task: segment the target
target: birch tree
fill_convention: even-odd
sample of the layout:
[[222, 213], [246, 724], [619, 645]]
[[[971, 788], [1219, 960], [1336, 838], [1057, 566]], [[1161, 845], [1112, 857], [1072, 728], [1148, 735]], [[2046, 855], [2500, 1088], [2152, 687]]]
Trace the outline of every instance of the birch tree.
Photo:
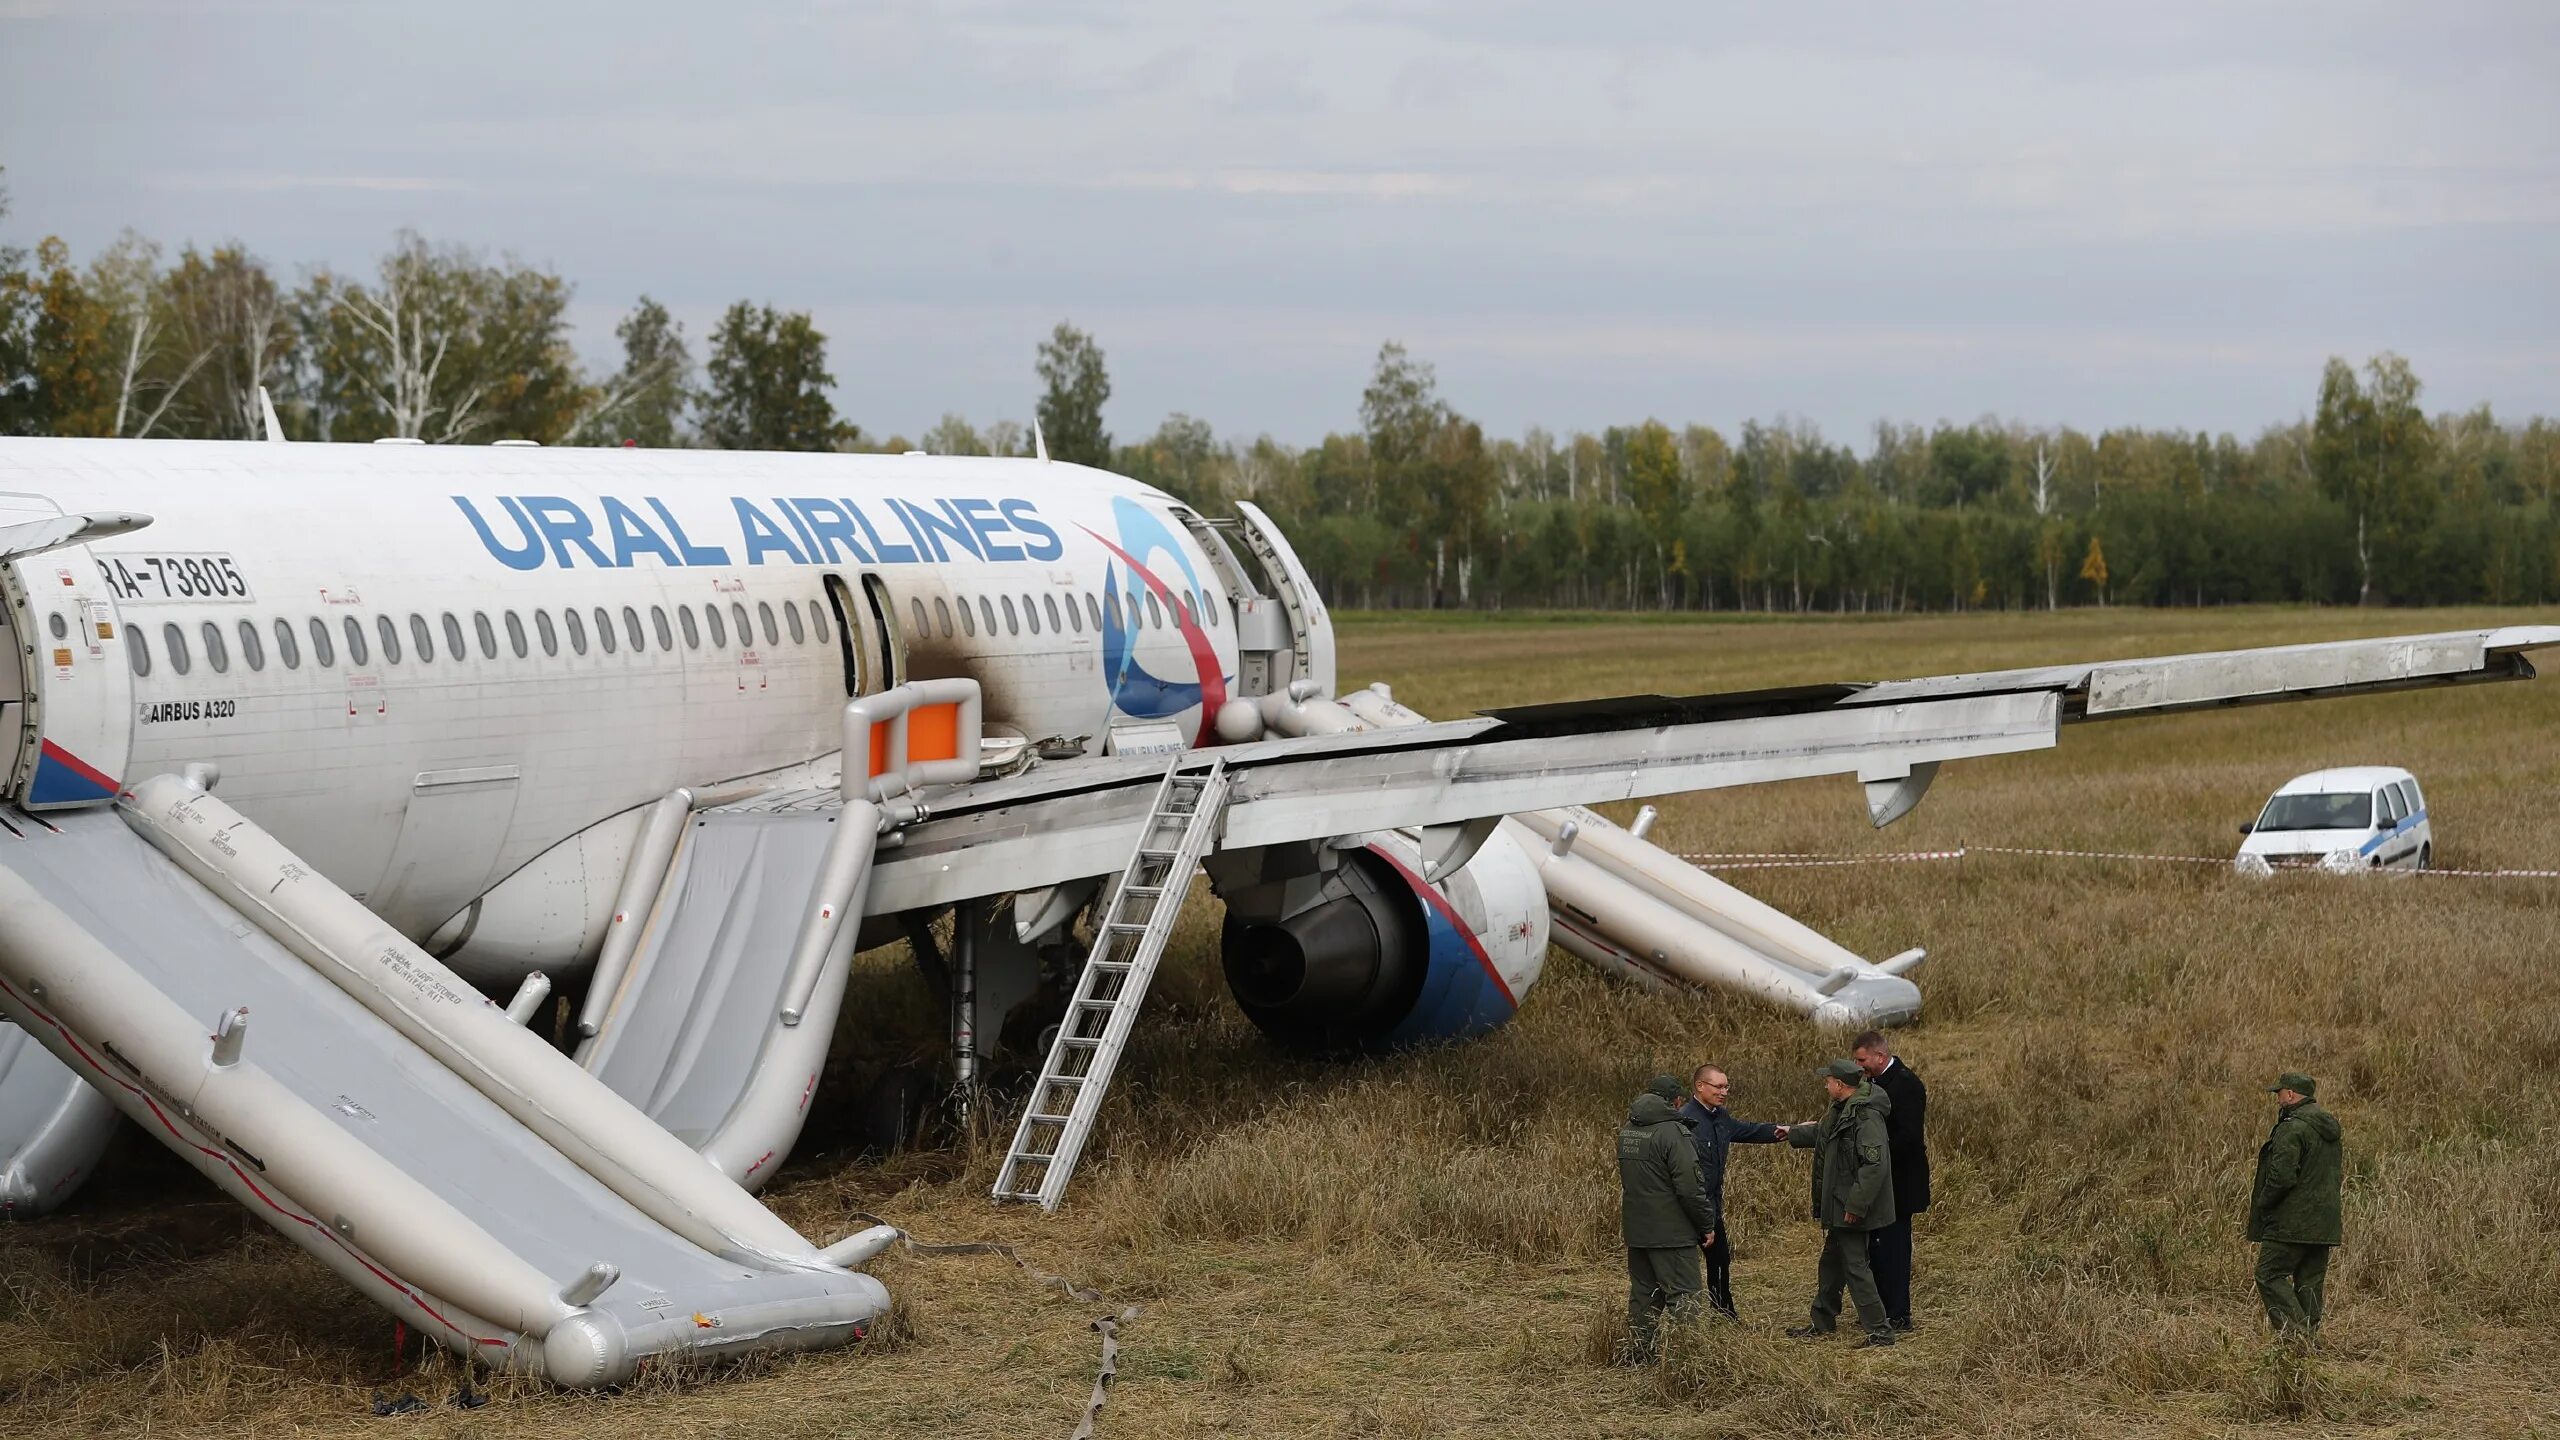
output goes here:
[[977, 429], [965, 416], [955, 412], [948, 412], [920, 437], [919, 446], [932, 454], [943, 456], [974, 456], [988, 454], [987, 449]]
[[565, 438], [567, 442], [599, 445], [625, 443], [650, 448], [671, 448], [681, 443], [683, 418], [691, 402], [693, 362], [682, 327], [660, 303], [644, 294], [615, 328], [624, 349], [624, 361], [619, 370], [600, 385], [584, 391], [582, 411]]
[[2387, 352], [2368, 361], [2364, 386], [2344, 359], [2331, 357], [2324, 370], [2310, 448], [2310, 464], [2324, 495], [2345, 505], [2354, 518], [2360, 605], [2372, 603], [2376, 547], [2396, 545], [2422, 529], [2433, 508], [2435, 492], [2423, 483], [2433, 449], [2433, 434], [2418, 404], [2420, 384], [2404, 358]]
[[[27, 255], [23, 248], [0, 242], [0, 435], [34, 433], [32, 409], [36, 383], [34, 371], [34, 318], [37, 308], [35, 278], [26, 267]], [[6, 221], [10, 207], [5, 187], [0, 185], [0, 222]]]
[[417, 438], [440, 444], [504, 437], [554, 442], [571, 428], [586, 399], [567, 345], [565, 311], [571, 288], [558, 277], [511, 262], [491, 264], [463, 247], [432, 247], [414, 232], [402, 232], [369, 285], [320, 270], [301, 294], [298, 306], [314, 372], [312, 388], [329, 431], [353, 431], [336, 438]]
[[259, 439], [265, 434], [258, 389], [269, 387], [281, 407], [290, 408], [297, 335], [288, 299], [264, 264], [235, 244], [202, 253], [189, 246], [165, 275], [163, 289], [170, 330], [179, 352], [191, 357], [196, 370], [187, 391], [184, 420], [189, 433], [209, 438]]

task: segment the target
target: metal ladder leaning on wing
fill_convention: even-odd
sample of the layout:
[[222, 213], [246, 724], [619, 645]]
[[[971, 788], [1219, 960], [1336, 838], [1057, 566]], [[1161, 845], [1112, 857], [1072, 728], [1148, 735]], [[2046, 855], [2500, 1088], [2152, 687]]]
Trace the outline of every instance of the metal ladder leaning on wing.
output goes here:
[[1151, 979], [1225, 807], [1228, 785], [1223, 758], [1200, 770], [1169, 769], [1160, 785], [1134, 853], [1099, 918], [1095, 938], [1072, 999], [1026, 1107], [992, 1193], [998, 1201], [1035, 1201], [1047, 1212], [1056, 1209], [1094, 1125]]

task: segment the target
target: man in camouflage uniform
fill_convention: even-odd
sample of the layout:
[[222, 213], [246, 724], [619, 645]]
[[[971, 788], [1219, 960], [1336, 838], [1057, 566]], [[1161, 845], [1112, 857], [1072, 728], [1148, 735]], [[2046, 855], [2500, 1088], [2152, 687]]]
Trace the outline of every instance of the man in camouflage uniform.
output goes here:
[[2343, 1127], [2315, 1100], [2316, 1080], [2300, 1072], [2286, 1072], [2268, 1090], [2279, 1098], [2279, 1115], [2259, 1155], [2246, 1236], [2259, 1245], [2254, 1279], [2270, 1322], [2280, 1336], [2315, 1336], [2322, 1317], [2330, 1251], [2342, 1241]]
[[1616, 1137], [1621, 1189], [1621, 1216], [1629, 1279], [1628, 1316], [1637, 1358], [1649, 1361], [1656, 1352], [1660, 1317], [1668, 1309], [1677, 1320], [1693, 1315], [1702, 1286], [1700, 1246], [1715, 1224], [1704, 1191], [1689, 1124], [1674, 1111], [1683, 1094], [1677, 1077], [1659, 1075], [1632, 1103], [1627, 1121]]
[[1869, 1233], [1895, 1222], [1891, 1159], [1885, 1120], [1893, 1101], [1850, 1058], [1830, 1060], [1819, 1072], [1832, 1103], [1818, 1124], [1789, 1126], [1788, 1144], [1814, 1150], [1811, 1182], [1813, 1215], [1826, 1231], [1809, 1323], [1786, 1332], [1795, 1338], [1816, 1338], [1836, 1332], [1842, 1291], [1846, 1288], [1866, 1335], [1856, 1348], [1890, 1346], [1896, 1341], [1871, 1268]]

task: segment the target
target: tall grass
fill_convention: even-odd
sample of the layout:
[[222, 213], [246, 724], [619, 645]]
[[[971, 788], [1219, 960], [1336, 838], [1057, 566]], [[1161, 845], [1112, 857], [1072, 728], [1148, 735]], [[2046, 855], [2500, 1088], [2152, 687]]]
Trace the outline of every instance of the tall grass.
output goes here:
[[[2560, 937], [2560, 883], [2297, 876], [2247, 883], [2221, 868], [1972, 858], [1958, 865], [1744, 873], [1747, 886], [1870, 955], [1926, 944], [1927, 1017], [1899, 1043], [1931, 1085], [1937, 1204], [1918, 1224], [1918, 1335], [1887, 1352], [1781, 1339], [1808, 1299], [1815, 1249], [1800, 1154], [1737, 1149], [1728, 1195], [1744, 1321], [1674, 1332], [1658, 1367], [1610, 1364], [1623, 1322], [1610, 1134], [1646, 1076], [1713, 1058], [1734, 1074], [1739, 1112], [1801, 1119], [1821, 1103], [1810, 1069], [1839, 1042], [1728, 996], [1654, 997], [1606, 984], [1558, 953], [1516, 1023], [1482, 1042], [1339, 1065], [1274, 1052], [1224, 999], [1208, 901], [1185, 923], [1068, 1206], [1053, 1218], [985, 1202], [1011, 1113], [989, 1105], [954, 1148], [858, 1163], [825, 1113], [769, 1200], [804, 1232], [829, 1240], [875, 1210], [928, 1239], [996, 1238], [1144, 1313], [1128, 1328], [1103, 1435], [2215, 1436], [2247, 1433], [2556, 1435], [2546, 1345], [2560, 1310], [2560, 1009], [2546, 986]], [[2220, 854], [2274, 783], [2318, 764], [2409, 763], [2427, 786], [2446, 864], [2551, 865], [2560, 849], [2560, 682], [2071, 729], [2060, 751], [1952, 768], [1913, 818], [1878, 835], [1846, 780], [1689, 798], [1667, 806], [1657, 837], [1676, 848], [1878, 851], [1972, 841]], [[223, 1212], [190, 1174], [135, 1144], [69, 1215], [0, 1233], [0, 1431], [42, 1434], [365, 1430], [373, 1391], [407, 1385], [440, 1403], [458, 1380], [449, 1366], [392, 1377], [389, 1324], [288, 1247]], [[889, 1256], [880, 1271], [902, 1300], [892, 1346], [654, 1380], [614, 1398], [499, 1387], [494, 1409], [401, 1420], [405, 1433], [1065, 1434], [1092, 1380], [1094, 1313], [996, 1259]], [[1426, 713], [1598, 693], [1675, 692], [2474, 624], [2475, 615], [2152, 612], [1859, 624], [1363, 625], [1348, 632], [1345, 679], [1385, 678]], [[2316, 1352], [2270, 1345], [2250, 1292], [2241, 1211], [2273, 1073], [2309, 1068], [2348, 1129], [2348, 1239], [2332, 1272], [2330, 1325]], [[825, 1094], [841, 1099], [882, 1068], [934, 1052], [940, 1021], [900, 955], [865, 959]]]

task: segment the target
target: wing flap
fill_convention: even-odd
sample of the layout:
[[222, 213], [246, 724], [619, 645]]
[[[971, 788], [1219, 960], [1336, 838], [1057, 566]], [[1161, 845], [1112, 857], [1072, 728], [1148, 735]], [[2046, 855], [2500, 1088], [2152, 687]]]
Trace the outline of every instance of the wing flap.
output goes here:
[[[2526, 651], [2560, 645], [2560, 627], [2509, 628], [2021, 669], [1860, 685], [1814, 686], [1678, 699], [1655, 696], [1506, 710], [1481, 719], [1227, 747], [1232, 790], [1221, 848], [1244, 848], [1398, 828], [1462, 823], [1480, 817], [1841, 773], [1879, 782], [1949, 761], [2049, 747], [2064, 722], [2533, 676]], [[1061, 764], [1005, 781], [963, 787], [935, 798], [932, 816], [881, 857], [869, 910], [883, 913], [1086, 878], [1132, 847], [1162, 764], [1120, 760]]]

